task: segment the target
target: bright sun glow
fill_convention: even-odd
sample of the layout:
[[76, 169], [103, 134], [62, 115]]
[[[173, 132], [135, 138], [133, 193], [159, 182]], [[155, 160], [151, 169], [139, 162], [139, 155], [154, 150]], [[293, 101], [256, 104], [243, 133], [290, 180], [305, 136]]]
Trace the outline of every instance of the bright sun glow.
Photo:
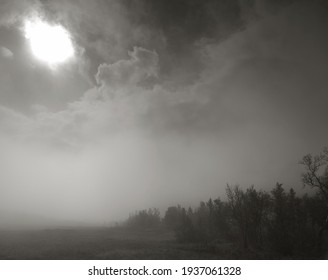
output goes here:
[[64, 62], [70, 58], [74, 55], [74, 50], [70, 35], [67, 30], [60, 25], [51, 25], [46, 22], [39, 20], [34, 21], [27, 21], [25, 24], [25, 36], [30, 42], [31, 49], [35, 57], [51, 65], [59, 64]]

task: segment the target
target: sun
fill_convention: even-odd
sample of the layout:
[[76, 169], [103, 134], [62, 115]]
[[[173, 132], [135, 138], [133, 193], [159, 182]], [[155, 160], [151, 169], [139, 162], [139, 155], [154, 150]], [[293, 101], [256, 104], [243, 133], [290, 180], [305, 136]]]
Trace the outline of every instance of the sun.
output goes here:
[[40, 60], [52, 66], [65, 62], [74, 56], [74, 49], [70, 34], [63, 26], [59, 25], [52, 25], [44, 21], [40, 20], [27, 20], [24, 27], [25, 36], [29, 41], [32, 52], [35, 57]]

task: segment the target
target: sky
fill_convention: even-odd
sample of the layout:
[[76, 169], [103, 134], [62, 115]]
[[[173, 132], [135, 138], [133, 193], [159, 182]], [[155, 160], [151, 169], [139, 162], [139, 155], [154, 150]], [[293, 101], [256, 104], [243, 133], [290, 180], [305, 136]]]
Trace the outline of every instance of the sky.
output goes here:
[[[62, 219], [102, 222], [126, 218], [131, 212], [151, 207], [165, 208], [171, 205], [196, 205], [201, 200], [225, 196], [226, 184], [269, 189], [279, 181], [302, 192], [306, 191], [299, 180], [303, 168], [297, 163], [306, 153], [317, 153], [328, 144], [327, 120], [328, 116], [328, 35], [326, 31], [328, 7], [325, 1], [261, 0], [181, 0], [177, 1], [129, 0], [67, 0], [0, 0], [0, 203], [2, 211], [18, 211]], [[63, 26], [69, 34], [74, 48], [74, 57], [61, 64], [50, 65], [39, 60], [33, 55], [29, 41], [24, 34], [24, 23], [35, 17], [49, 23]]]

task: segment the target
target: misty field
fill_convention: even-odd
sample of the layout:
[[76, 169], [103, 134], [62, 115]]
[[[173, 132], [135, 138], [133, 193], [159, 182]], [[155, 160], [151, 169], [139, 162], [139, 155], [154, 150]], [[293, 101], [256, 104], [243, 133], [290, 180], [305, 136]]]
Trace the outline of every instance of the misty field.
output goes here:
[[61, 229], [30, 231], [0, 231], [0, 259], [12, 260], [16, 259], [22, 260], [57, 259], [61, 260], [66, 259], [207, 259], [230, 258], [238, 258], [237, 252], [233, 254], [230, 243], [224, 243], [211, 247], [200, 244], [180, 244], [175, 241], [173, 232], [168, 231], [164, 229], [134, 230], [123, 228], [85, 228], [83, 229]]

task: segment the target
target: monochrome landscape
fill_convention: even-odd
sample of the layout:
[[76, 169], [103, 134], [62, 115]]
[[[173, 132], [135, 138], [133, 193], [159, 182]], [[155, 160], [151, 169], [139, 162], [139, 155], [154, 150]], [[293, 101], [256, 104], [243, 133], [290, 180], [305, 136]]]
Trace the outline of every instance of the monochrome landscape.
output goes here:
[[76, 0], [0, 0], [0, 259], [59, 259], [316, 259], [328, 259], [328, 32], [328, 2], [322, 0]]

